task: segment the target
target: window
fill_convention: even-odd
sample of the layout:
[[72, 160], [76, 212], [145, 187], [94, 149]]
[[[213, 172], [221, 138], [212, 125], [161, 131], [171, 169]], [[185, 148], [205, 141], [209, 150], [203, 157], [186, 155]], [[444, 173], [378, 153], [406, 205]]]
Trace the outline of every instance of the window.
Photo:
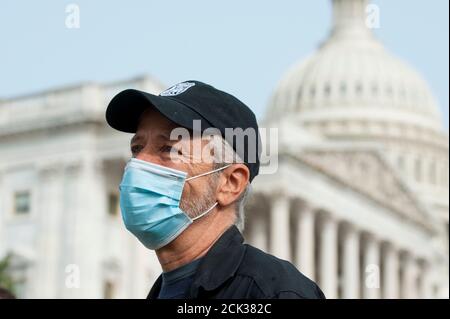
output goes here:
[[113, 299], [115, 295], [115, 290], [114, 283], [112, 283], [112, 282], [108, 280], [104, 282], [104, 288], [103, 286], [104, 299]]
[[375, 97], [379, 96], [378, 95], [378, 88], [377, 84], [373, 84], [372, 87], [372, 95]]
[[340, 88], [341, 95], [344, 96], [346, 94], [347, 88], [345, 83], [341, 83]]
[[20, 298], [21, 299], [26, 297], [27, 291], [27, 285], [26, 278], [24, 277], [20, 277], [14, 281], [14, 291], [16, 298]]
[[393, 95], [393, 88], [391, 86], [387, 86], [386, 89], [386, 93], [387, 97], [391, 98]]
[[398, 165], [399, 169], [403, 171], [405, 167], [405, 161], [403, 156], [399, 156], [397, 160], [398, 161]]
[[310, 89], [310, 94], [312, 100], [315, 96], [316, 90], [314, 86], [313, 85]]
[[415, 162], [415, 178], [417, 182], [421, 182], [422, 178], [422, 163], [420, 159], [416, 159]]
[[437, 174], [436, 163], [433, 159], [431, 163], [430, 162], [429, 175], [429, 182], [434, 185], [438, 181], [436, 180]]
[[303, 92], [302, 91], [302, 87], [300, 87], [297, 93], [297, 109], [300, 109], [301, 107], [301, 101]]
[[108, 213], [110, 216], [114, 216], [118, 215], [119, 207], [119, 201], [117, 193], [111, 192], [108, 196]]
[[328, 97], [330, 96], [331, 92], [331, 88], [330, 84], [327, 83], [324, 88], [324, 93], [325, 97], [329, 98]]
[[356, 85], [355, 89], [356, 93], [356, 95], [360, 96], [360, 94], [361, 96], [363, 92], [363, 88], [362, 83], [358, 82]]
[[401, 98], [404, 99], [406, 98], [406, 92], [405, 87], [402, 87], [400, 91]]
[[24, 215], [29, 213], [30, 211], [30, 204], [31, 199], [30, 192], [28, 191], [19, 191], [21, 192], [16, 192], [14, 195], [14, 213], [18, 215]]
[[442, 164], [441, 173], [441, 183], [443, 187], [448, 187], [448, 178], [449, 174], [448, 167], [448, 162], [443, 165]]
[[297, 93], [297, 101], [300, 101], [302, 97], [302, 88], [300, 87]]
[[27, 280], [30, 261], [22, 256], [13, 252], [6, 255], [6, 268], [5, 268], [7, 277], [12, 281], [13, 287], [12, 291], [14, 295], [18, 298], [27, 298], [28, 290]]

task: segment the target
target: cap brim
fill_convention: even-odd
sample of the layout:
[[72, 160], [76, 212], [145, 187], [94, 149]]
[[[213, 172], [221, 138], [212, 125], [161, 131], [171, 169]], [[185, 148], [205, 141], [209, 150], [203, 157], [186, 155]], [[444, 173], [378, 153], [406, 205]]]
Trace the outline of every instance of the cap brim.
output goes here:
[[106, 122], [113, 128], [120, 131], [130, 133], [135, 133], [138, 127], [140, 118], [143, 112], [150, 107], [154, 107], [158, 111], [167, 118], [178, 125], [189, 129], [193, 129], [193, 120], [201, 120], [201, 130], [212, 126], [211, 124], [199, 114], [186, 105], [176, 100], [169, 97], [150, 94], [145, 92], [133, 89], [128, 89], [121, 92], [114, 97], [109, 104], [106, 111]]

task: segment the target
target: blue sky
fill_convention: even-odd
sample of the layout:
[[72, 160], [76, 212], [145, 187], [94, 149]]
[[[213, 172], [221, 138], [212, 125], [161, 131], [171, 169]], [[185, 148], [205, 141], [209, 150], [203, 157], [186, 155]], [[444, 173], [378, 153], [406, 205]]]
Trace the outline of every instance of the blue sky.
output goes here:
[[[290, 66], [313, 51], [329, 31], [331, 20], [331, 0], [288, 0], [269, 1], [243, 0], [212, 1], [202, 0], [180, 1], [122, 1], [88, 0], [70, 1], [42, 0], [38, 1], [2, 0], [0, 6], [0, 99], [86, 81], [113, 81], [148, 73], [168, 85], [187, 79], [198, 79], [234, 94], [250, 106], [260, 119], [263, 115], [270, 95], [279, 79]], [[381, 27], [375, 33], [392, 52], [409, 62], [426, 78], [438, 100], [445, 116], [444, 124], [448, 129], [449, 83], [449, 0], [373, 0], [380, 7]], [[65, 28], [66, 6], [74, 2], [80, 7], [80, 29]]]

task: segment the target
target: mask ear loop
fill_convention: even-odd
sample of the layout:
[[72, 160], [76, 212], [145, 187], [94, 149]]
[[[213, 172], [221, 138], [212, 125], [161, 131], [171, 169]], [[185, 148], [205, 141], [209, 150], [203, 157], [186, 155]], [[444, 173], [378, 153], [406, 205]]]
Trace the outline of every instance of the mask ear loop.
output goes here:
[[194, 176], [188, 178], [187, 177], [185, 181], [187, 181], [200, 177], [208, 175], [221, 170], [225, 169], [233, 164], [229, 164], [225, 166], [211, 171]]
[[[222, 170], [232, 165], [233, 164], [229, 164], [225, 166], [211, 171], [194, 176], [186, 179], [186, 181], [199, 177], [211, 174], [218, 171]], [[207, 210], [198, 216], [190, 219], [193, 221], [194, 221], [202, 217], [208, 213], [215, 208], [218, 204], [218, 202], [214, 202], [216, 203], [213, 205]]]
[[207, 210], [198, 216], [197, 216], [193, 218], [190, 219], [193, 221], [194, 221], [202, 217], [208, 213], [218, 205], [218, 202], [217, 202], [213, 205]]

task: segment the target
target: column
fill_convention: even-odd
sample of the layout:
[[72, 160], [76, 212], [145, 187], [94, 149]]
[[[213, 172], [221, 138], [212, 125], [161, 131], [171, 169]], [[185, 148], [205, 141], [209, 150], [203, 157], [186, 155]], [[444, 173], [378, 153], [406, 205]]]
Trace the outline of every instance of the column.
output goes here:
[[271, 250], [274, 255], [282, 259], [290, 260], [290, 227], [289, 216], [290, 205], [289, 198], [281, 195], [277, 195], [272, 198], [271, 217], [271, 230], [270, 234], [271, 240]]
[[329, 216], [324, 216], [321, 225], [320, 263], [320, 285], [325, 295], [329, 299], [333, 299], [337, 298], [337, 244], [338, 240], [337, 233], [337, 222]]
[[80, 276], [80, 287], [77, 289], [72, 289], [77, 298], [103, 298], [103, 281], [104, 281], [102, 264], [104, 260], [103, 252], [108, 244], [104, 242], [105, 221], [107, 212], [106, 203], [106, 188], [104, 182], [104, 167], [101, 161], [86, 155], [82, 162], [76, 186], [76, 191], [73, 195], [76, 199], [76, 207], [73, 208], [75, 213], [74, 237], [72, 251], [72, 259], [71, 263], [78, 267]]
[[382, 281], [382, 292], [383, 298], [390, 299], [394, 299], [399, 298], [399, 285], [400, 281], [399, 274], [399, 257], [398, 253], [391, 243], [387, 243], [385, 247], [383, 258], [384, 268], [383, 266]]
[[159, 273], [161, 267], [154, 251], [150, 251], [136, 239], [132, 238], [131, 246], [128, 246], [132, 255], [132, 262], [131, 269], [133, 269], [132, 280], [132, 289], [131, 294], [129, 298], [145, 298], [149, 291], [149, 285], [150, 279], [148, 265], [150, 261], [155, 262], [156, 260], [156, 268]]
[[315, 247], [314, 238], [315, 240], [314, 231], [314, 213], [312, 208], [307, 205], [303, 205], [298, 213], [297, 226], [297, 240], [296, 238], [297, 249], [296, 253], [297, 259], [297, 268], [310, 279], [314, 280], [314, 253]]
[[60, 265], [61, 269], [59, 277], [60, 286], [59, 287], [58, 296], [61, 298], [79, 298], [79, 288], [76, 288], [77, 278], [82, 278], [78, 271], [75, 253], [80, 249], [76, 247], [77, 234], [76, 229], [78, 223], [77, 219], [77, 215], [80, 211], [79, 207], [82, 200], [80, 193], [80, 179], [82, 167], [80, 158], [75, 158], [70, 161], [64, 163], [64, 186], [62, 192], [62, 203], [64, 210], [61, 214], [61, 231], [63, 234], [60, 239], [61, 253]]
[[419, 273], [420, 278], [419, 295], [418, 297], [424, 299], [429, 299], [433, 298], [432, 286], [431, 271], [431, 266], [427, 261], [423, 261], [423, 262], [420, 268], [420, 275]]
[[380, 298], [380, 251], [378, 243], [373, 236], [370, 235], [366, 237], [365, 246], [363, 252], [364, 277], [363, 288], [363, 298], [370, 299], [375, 299]]
[[358, 233], [355, 228], [351, 225], [346, 225], [344, 229], [342, 246], [343, 270], [343, 298], [348, 299], [355, 299], [359, 298], [360, 279], [359, 248], [359, 238]]
[[266, 215], [264, 214], [254, 214], [251, 223], [250, 235], [251, 237], [251, 243], [256, 247], [264, 251], [267, 251], [267, 242], [266, 221], [265, 219]]
[[418, 297], [418, 289], [417, 280], [418, 268], [416, 262], [412, 256], [409, 253], [404, 256], [403, 263], [403, 271], [404, 273], [402, 283], [402, 297], [406, 299], [414, 299]]
[[38, 220], [36, 241], [37, 251], [37, 257], [36, 272], [32, 279], [29, 298], [58, 298], [58, 291], [60, 286], [64, 284], [60, 282], [59, 275], [62, 271], [59, 264], [61, 251], [61, 246], [60, 244], [62, 233], [60, 220], [64, 213], [63, 209], [62, 200], [63, 177], [61, 167], [61, 162], [56, 165], [43, 166], [39, 168], [39, 187], [37, 190]]

